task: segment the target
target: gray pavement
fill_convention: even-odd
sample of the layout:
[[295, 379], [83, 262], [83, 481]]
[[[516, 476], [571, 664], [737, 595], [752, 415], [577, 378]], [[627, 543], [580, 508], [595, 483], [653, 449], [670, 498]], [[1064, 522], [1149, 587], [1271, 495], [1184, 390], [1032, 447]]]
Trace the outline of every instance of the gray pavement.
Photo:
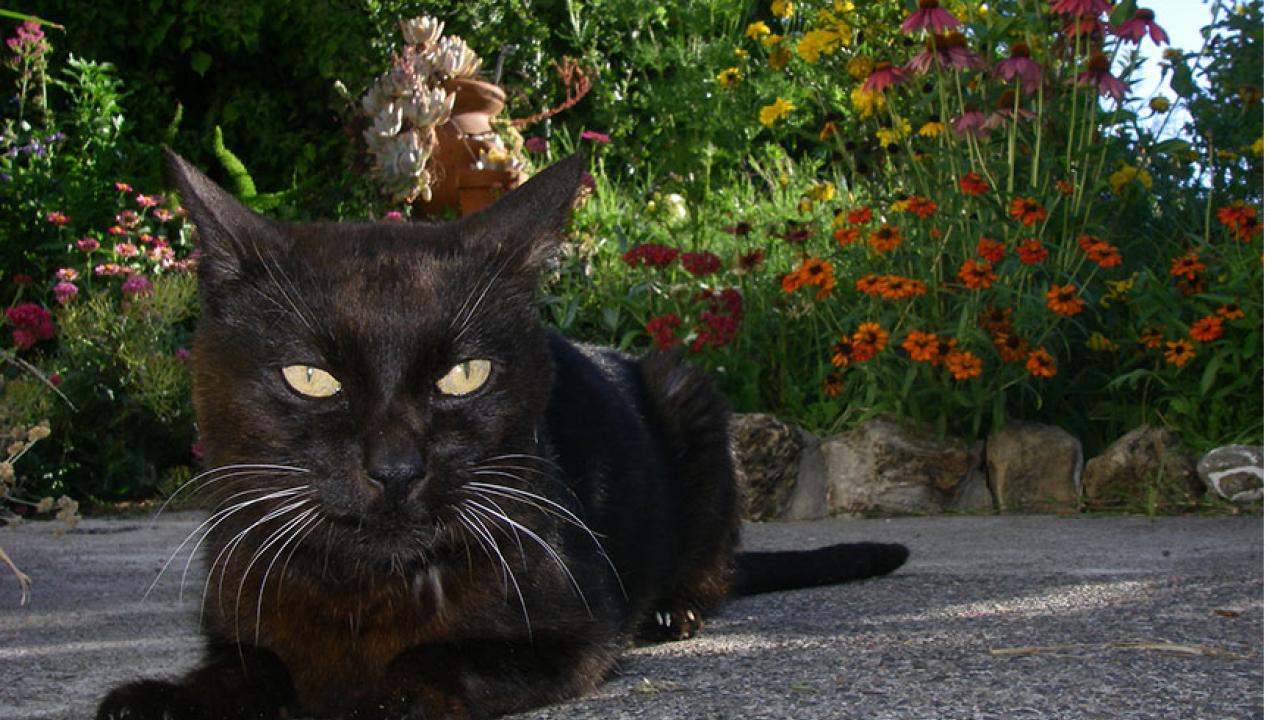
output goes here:
[[[913, 720], [936, 718], [1159, 718], [1262, 718], [1263, 525], [1261, 517], [1138, 518], [1132, 517], [967, 516], [749, 525], [744, 544], [759, 549], [799, 548], [857, 539], [904, 542], [914, 551], [911, 561], [892, 577], [862, 583], [753, 597], [732, 602], [696, 640], [635, 648], [624, 656], [613, 679], [588, 697], [519, 716], [523, 718], [843, 718]], [[19, 609], [15, 582], [0, 568], [0, 720], [87, 718], [106, 689], [131, 678], [181, 673], [197, 660], [198, 573], [188, 580], [188, 594], [178, 602], [179, 572], [168, 572], [146, 602], [139, 599], [169, 553], [199, 519], [188, 513], [152, 524], [146, 519], [89, 520], [63, 537], [52, 537], [53, 526], [33, 523], [0, 532], [0, 544], [34, 580], [32, 603]]]

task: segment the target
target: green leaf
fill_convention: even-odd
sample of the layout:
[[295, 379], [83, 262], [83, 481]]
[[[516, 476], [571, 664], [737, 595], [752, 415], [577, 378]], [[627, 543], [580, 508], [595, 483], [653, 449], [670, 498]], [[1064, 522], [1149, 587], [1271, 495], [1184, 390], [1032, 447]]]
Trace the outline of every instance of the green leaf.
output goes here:
[[1188, 97], [1196, 94], [1196, 89], [1190, 68], [1185, 63], [1179, 63], [1174, 69], [1170, 82], [1170, 87], [1181, 97]]
[[213, 59], [211, 55], [202, 51], [197, 51], [191, 55], [191, 67], [199, 76], [203, 77], [210, 67]]
[[1200, 386], [1200, 392], [1201, 396], [1207, 397], [1209, 392], [1213, 385], [1217, 374], [1223, 362], [1227, 356], [1227, 352], [1218, 352], [1208, 362], [1201, 379]]
[[1182, 139], [1174, 138], [1158, 143], [1151, 148], [1151, 152], [1156, 153], [1175, 155], [1184, 154], [1192, 150], [1192, 145], [1187, 141]]

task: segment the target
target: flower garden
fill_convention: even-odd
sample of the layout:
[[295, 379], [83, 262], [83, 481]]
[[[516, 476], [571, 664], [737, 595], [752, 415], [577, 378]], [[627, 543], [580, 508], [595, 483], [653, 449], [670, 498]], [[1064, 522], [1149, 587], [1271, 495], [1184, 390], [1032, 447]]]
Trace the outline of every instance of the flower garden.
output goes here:
[[[1157, 16], [1132, 0], [802, 0], [560, 4], [491, 0], [471, 4], [371, 2], [365, 7], [239, 0], [230, 3], [119, 8], [72, 2], [35, 2], [31, 18], [5, 12], [0, 127], [0, 279], [2, 375], [0, 493], [11, 512], [76, 514], [78, 507], [159, 498], [195, 474], [201, 448], [188, 400], [187, 347], [196, 313], [194, 236], [162, 173], [163, 146], [192, 158], [252, 208], [275, 217], [429, 221], [429, 141], [396, 133], [443, 122], [454, 100], [435, 86], [411, 120], [389, 111], [395, 67], [413, 67], [413, 45], [434, 47], [438, 81], [480, 76], [507, 91], [493, 167], [529, 173], [573, 151], [585, 154], [592, 169], [544, 299], [547, 322], [571, 337], [639, 352], [677, 347], [712, 373], [737, 412], [768, 412], [822, 435], [883, 415], [928, 424], [937, 433], [977, 438], [1016, 417], [1064, 426], [1093, 453], [1141, 423], [1168, 426], [1196, 450], [1262, 439], [1263, 207], [1262, 1], [1214, 2], [1203, 48], [1172, 48]], [[1131, 85], [1142, 70], [1168, 81], [1163, 94], [1140, 98]], [[434, 25], [400, 24], [425, 12], [442, 20], [450, 38]]]

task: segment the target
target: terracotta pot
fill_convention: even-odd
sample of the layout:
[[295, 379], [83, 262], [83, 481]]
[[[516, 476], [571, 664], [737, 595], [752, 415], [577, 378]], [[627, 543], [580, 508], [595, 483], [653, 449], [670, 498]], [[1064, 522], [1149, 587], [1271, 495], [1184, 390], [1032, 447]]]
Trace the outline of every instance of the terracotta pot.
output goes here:
[[436, 146], [429, 163], [433, 177], [431, 201], [416, 200], [414, 204], [415, 214], [448, 215], [466, 215], [489, 205], [505, 192], [517, 186], [526, 179], [522, 172], [511, 166], [493, 166], [484, 160], [490, 150], [503, 147], [493, 130], [491, 121], [505, 106], [505, 94], [500, 87], [483, 81], [471, 79], [452, 79], [443, 84], [444, 89], [455, 94], [454, 109], [449, 119], [436, 129]]

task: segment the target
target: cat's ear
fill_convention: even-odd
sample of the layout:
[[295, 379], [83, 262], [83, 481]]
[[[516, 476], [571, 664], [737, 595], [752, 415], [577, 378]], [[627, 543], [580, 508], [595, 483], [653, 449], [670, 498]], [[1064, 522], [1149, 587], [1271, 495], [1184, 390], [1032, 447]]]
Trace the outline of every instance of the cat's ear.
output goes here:
[[546, 266], [556, 257], [559, 239], [579, 192], [586, 164], [580, 155], [575, 154], [559, 161], [536, 175], [483, 210], [463, 219], [459, 228], [465, 243], [483, 252], [498, 252], [504, 259], [504, 265], [536, 271]]
[[169, 174], [181, 195], [182, 202], [197, 230], [197, 246], [200, 251], [199, 273], [202, 283], [221, 283], [241, 277], [248, 267], [262, 263], [264, 256], [284, 241], [272, 222], [247, 208], [182, 157], [167, 148], [165, 152]]

